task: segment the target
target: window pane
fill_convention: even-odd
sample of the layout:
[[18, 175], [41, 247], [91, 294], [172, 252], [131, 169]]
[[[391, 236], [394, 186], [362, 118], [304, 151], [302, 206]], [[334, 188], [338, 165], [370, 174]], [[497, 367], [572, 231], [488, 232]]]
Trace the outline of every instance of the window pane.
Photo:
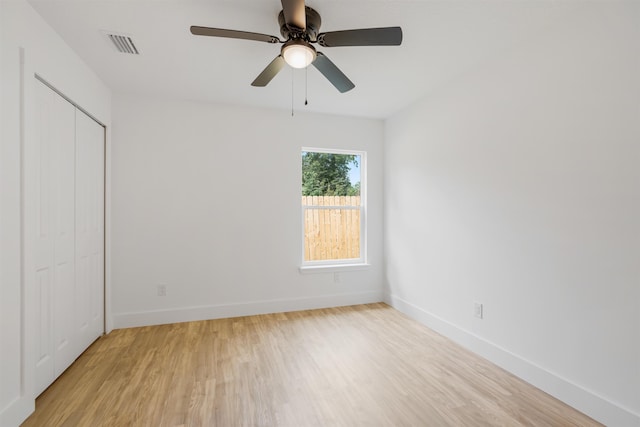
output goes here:
[[308, 151], [302, 151], [302, 196], [360, 196], [360, 176], [361, 156], [357, 154], [344, 154]]
[[360, 258], [360, 209], [325, 209], [303, 208], [304, 212], [304, 261], [336, 260], [341, 259], [355, 259]]
[[303, 217], [304, 252], [303, 263], [312, 263], [316, 265], [328, 265], [358, 261], [363, 261], [363, 238], [362, 233], [365, 208], [361, 190], [365, 183], [361, 183], [361, 178], [364, 174], [365, 153], [344, 151], [336, 152], [308, 149], [303, 149], [301, 159], [302, 170], [301, 201]]

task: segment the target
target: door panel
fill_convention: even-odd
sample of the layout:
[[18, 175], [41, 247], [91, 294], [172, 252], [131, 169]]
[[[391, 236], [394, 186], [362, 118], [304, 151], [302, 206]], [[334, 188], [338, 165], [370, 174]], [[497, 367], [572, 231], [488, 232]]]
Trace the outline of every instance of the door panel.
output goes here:
[[36, 85], [36, 135], [34, 171], [36, 175], [35, 184], [36, 216], [36, 229], [34, 246], [34, 264], [38, 305], [37, 310], [38, 320], [37, 341], [39, 345], [39, 352], [36, 364], [36, 392], [42, 392], [54, 378], [54, 328], [53, 323], [54, 313], [53, 295], [55, 295], [55, 262], [54, 249], [55, 245], [54, 218], [55, 185], [52, 170], [54, 166], [53, 154], [56, 148], [52, 146], [51, 139], [57, 129], [54, 125], [55, 117], [55, 101], [48, 89], [42, 85]]
[[52, 322], [53, 316], [51, 311], [52, 305], [52, 287], [51, 272], [49, 268], [44, 268], [36, 272], [35, 278], [36, 282], [36, 299], [37, 303], [36, 312], [36, 316], [38, 353], [36, 359], [36, 391], [39, 395], [54, 379], [53, 351], [54, 339]]
[[54, 226], [55, 235], [54, 244], [55, 277], [54, 316], [53, 322], [55, 334], [54, 375], [58, 376], [74, 361], [78, 354], [74, 345], [76, 341], [73, 325], [75, 282], [75, 239], [74, 235], [75, 221], [75, 193], [74, 189], [75, 173], [75, 107], [53, 92], [53, 114], [52, 133], [50, 137], [51, 146], [54, 150], [52, 170], [55, 189], [53, 196]]
[[78, 110], [76, 131], [77, 139], [76, 162], [76, 261], [78, 276], [77, 305], [84, 308], [77, 313], [76, 326], [80, 332], [82, 346], [87, 347], [104, 332], [104, 140], [104, 128]]

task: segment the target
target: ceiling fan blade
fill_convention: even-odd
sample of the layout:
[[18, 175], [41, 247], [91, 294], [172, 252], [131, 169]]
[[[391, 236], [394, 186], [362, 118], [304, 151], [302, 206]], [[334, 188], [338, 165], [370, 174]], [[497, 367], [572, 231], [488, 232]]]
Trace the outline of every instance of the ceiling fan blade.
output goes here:
[[401, 27], [386, 27], [384, 28], [374, 28], [337, 31], [322, 33], [318, 35], [318, 42], [321, 46], [326, 47], [353, 46], [396, 46], [401, 44], [403, 36]]
[[284, 66], [285, 62], [282, 56], [279, 55], [265, 68], [251, 84], [252, 86], [261, 87], [265, 87], [278, 73]]
[[323, 54], [321, 52], [317, 52], [317, 56], [313, 64], [341, 93], [347, 92], [355, 87], [355, 86], [343, 72], [331, 61]]
[[196, 35], [228, 38], [250, 40], [271, 43], [280, 43], [280, 38], [273, 36], [264, 34], [249, 32], [233, 30], [215, 28], [196, 26], [191, 26], [190, 29], [192, 34]]
[[292, 26], [298, 28], [302, 30], [306, 29], [306, 23], [305, 4], [304, 0], [281, 0], [286, 25]]

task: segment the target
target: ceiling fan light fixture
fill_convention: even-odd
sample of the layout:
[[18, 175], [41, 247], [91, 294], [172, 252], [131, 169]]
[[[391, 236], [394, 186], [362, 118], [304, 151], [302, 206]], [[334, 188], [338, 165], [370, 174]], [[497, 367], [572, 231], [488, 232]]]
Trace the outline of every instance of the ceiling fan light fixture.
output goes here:
[[305, 69], [312, 64], [339, 92], [344, 93], [356, 87], [349, 79], [328, 57], [321, 52], [317, 52], [311, 43], [317, 43], [323, 47], [352, 46], [397, 46], [401, 44], [403, 36], [401, 27], [366, 28], [335, 31], [320, 33], [321, 18], [318, 12], [305, 5], [305, 0], [280, 0], [283, 8], [278, 15], [278, 22], [282, 38], [259, 33], [210, 27], [191, 26], [190, 30], [194, 35], [248, 40], [271, 43], [284, 43], [277, 57], [273, 59], [250, 85], [257, 87], [265, 87], [282, 69], [286, 64], [293, 68]]
[[302, 40], [295, 39], [287, 42], [282, 48], [282, 55], [286, 63], [292, 67], [300, 69], [309, 66], [316, 58], [316, 50], [308, 43]]

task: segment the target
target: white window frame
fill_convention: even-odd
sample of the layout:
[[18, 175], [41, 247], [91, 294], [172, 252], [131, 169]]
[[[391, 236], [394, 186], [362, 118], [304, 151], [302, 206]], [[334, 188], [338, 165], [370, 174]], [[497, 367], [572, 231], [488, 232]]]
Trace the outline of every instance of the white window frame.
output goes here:
[[[360, 160], [360, 206], [305, 206], [301, 205], [301, 261], [300, 272], [304, 273], [309, 272], [331, 272], [345, 270], [356, 270], [368, 267], [367, 260], [367, 152], [358, 150], [334, 149], [311, 147], [302, 147], [300, 153], [305, 152], [310, 152], [334, 154], [353, 155], [359, 156]], [[307, 261], [304, 259], [305, 255], [305, 211], [308, 209], [360, 209], [360, 257], [356, 258], [312, 261]]]

